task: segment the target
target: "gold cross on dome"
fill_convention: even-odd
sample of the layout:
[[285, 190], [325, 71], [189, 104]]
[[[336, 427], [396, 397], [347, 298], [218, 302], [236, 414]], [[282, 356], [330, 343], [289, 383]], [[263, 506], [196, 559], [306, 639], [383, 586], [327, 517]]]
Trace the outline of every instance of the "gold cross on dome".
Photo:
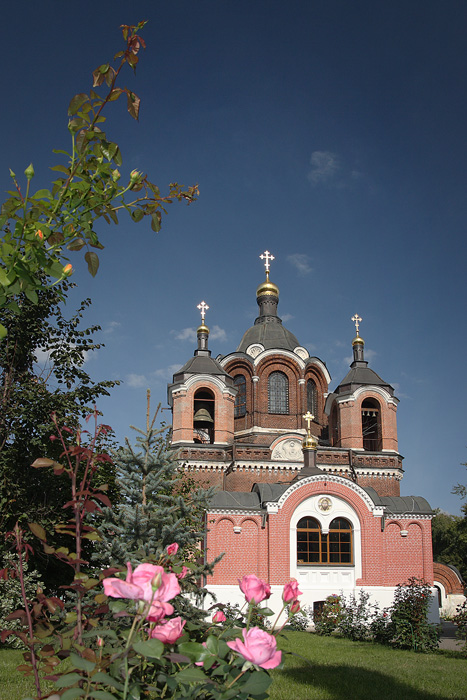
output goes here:
[[197, 307], [200, 310], [202, 322], [204, 323], [206, 311], [210, 308], [203, 300]]
[[310, 425], [311, 423], [314, 419], [314, 414], [313, 416], [309, 410], [304, 416], [303, 414], [303, 418], [307, 423], [307, 430], [309, 433], [310, 429]]
[[355, 314], [351, 319], [355, 324], [357, 336], [359, 333], [359, 324], [362, 320], [362, 318], [357, 315], [359, 314]]
[[259, 255], [260, 259], [265, 260], [264, 264], [267, 275], [269, 274], [270, 265], [270, 261], [272, 261], [275, 259], [273, 255], [268, 252], [270, 251], [266, 250], [263, 254]]

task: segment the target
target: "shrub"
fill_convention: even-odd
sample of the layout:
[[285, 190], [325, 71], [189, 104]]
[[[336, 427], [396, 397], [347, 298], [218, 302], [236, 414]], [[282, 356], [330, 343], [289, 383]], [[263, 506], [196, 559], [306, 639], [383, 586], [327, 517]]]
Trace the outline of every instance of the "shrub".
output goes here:
[[457, 606], [456, 613], [453, 617], [452, 620], [458, 627], [456, 634], [457, 638], [463, 641], [464, 643], [461, 651], [465, 654], [467, 654], [467, 600], [461, 605]]
[[322, 609], [319, 615], [315, 615], [315, 633], [322, 635], [329, 635], [336, 631], [342, 619], [343, 611], [342, 597], [336, 594], [332, 594], [326, 598]]
[[389, 611], [394, 631], [392, 642], [397, 648], [407, 648], [419, 652], [425, 652], [434, 651], [438, 646], [438, 635], [436, 626], [428, 622], [428, 611], [431, 595], [430, 587], [425, 581], [412, 576], [406, 584], [399, 584], [396, 589], [393, 603]]
[[341, 598], [342, 606], [341, 618], [338, 627], [338, 631], [342, 636], [355, 641], [361, 641], [369, 638], [370, 632], [370, 623], [372, 615], [372, 609], [369, 605], [370, 594], [360, 589], [358, 598], [351, 594], [348, 600]]
[[[295, 631], [307, 631], [308, 627], [309, 627], [313, 620], [313, 609], [309, 606], [304, 606], [299, 611], [289, 618], [288, 622], [288, 626]], [[286, 612], [290, 617], [290, 606], [286, 606]]]

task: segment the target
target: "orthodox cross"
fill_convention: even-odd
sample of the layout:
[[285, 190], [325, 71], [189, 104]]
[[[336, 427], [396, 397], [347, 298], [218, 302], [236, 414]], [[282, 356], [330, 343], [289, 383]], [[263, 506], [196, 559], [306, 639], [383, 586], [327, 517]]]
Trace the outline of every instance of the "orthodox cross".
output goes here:
[[355, 314], [351, 319], [355, 324], [356, 328], [356, 334], [359, 335], [359, 324], [362, 320], [362, 318], [357, 315], [359, 314]]
[[202, 322], [204, 325], [205, 316], [206, 312], [210, 307], [203, 301], [196, 307], [200, 310]]
[[265, 263], [264, 263], [267, 276], [269, 275], [270, 263], [270, 261], [272, 261], [275, 259], [273, 255], [269, 253], [270, 252], [266, 250], [263, 254], [259, 255], [260, 259], [265, 260]]
[[311, 414], [309, 410], [304, 416], [303, 414], [303, 419], [306, 421], [307, 425], [307, 431], [310, 432], [310, 425], [311, 423], [314, 419], [314, 415]]

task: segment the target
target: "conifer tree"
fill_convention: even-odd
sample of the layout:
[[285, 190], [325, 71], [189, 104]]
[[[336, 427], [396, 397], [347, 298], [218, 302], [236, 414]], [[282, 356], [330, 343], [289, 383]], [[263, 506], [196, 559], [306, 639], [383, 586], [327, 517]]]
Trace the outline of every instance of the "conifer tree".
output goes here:
[[150, 412], [150, 393], [148, 390], [147, 401], [146, 431], [131, 426], [138, 434], [135, 448], [126, 437], [126, 445], [114, 453], [116, 480], [121, 496], [120, 502], [116, 507], [103, 509], [99, 532], [102, 539], [93, 559], [101, 566], [124, 565], [129, 561], [134, 565], [150, 559], [159, 559], [171, 544], [178, 543], [184, 560], [188, 562], [188, 571], [178, 571], [183, 577], [181, 584], [185, 591], [203, 595], [203, 579], [212, 569], [214, 564], [205, 564], [201, 544], [204, 540], [205, 526], [205, 514], [214, 489], [197, 487], [181, 470], [175, 454], [169, 447], [169, 432], [166, 425], [156, 426], [160, 408], [160, 403], [151, 421]]

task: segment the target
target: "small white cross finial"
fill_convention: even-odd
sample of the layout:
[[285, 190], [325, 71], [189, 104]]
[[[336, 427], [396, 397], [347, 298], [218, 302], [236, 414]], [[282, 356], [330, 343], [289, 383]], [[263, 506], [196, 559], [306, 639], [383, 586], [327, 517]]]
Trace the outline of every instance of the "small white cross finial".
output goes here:
[[359, 314], [355, 314], [351, 319], [355, 324], [357, 336], [359, 333], [359, 325], [362, 320], [362, 318], [357, 315]]
[[210, 308], [209, 307], [203, 300], [201, 303], [197, 305], [197, 308], [200, 310], [202, 322], [204, 323], [206, 311]]
[[270, 261], [272, 261], [275, 259], [273, 255], [269, 253], [270, 252], [266, 250], [263, 254], [259, 255], [260, 259], [265, 260], [264, 265], [265, 265], [265, 269], [267, 274], [269, 273], [270, 265]]
[[313, 416], [309, 410], [304, 416], [303, 414], [303, 419], [306, 421], [307, 425], [307, 431], [310, 432], [310, 425], [311, 423], [314, 419], [314, 414]]

